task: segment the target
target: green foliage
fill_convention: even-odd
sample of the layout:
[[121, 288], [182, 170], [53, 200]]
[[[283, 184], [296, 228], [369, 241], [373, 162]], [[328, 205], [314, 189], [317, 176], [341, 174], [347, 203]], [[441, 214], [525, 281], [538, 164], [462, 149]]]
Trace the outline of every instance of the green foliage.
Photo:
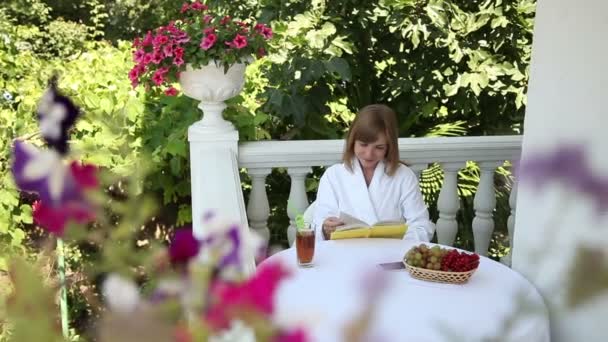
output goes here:
[[[248, 66], [244, 92], [229, 101], [224, 116], [235, 124], [242, 141], [273, 139], [341, 139], [359, 107], [375, 102], [387, 103], [398, 111], [401, 136], [453, 136], [521, 133], [523, 119], [535, 4], [533, 0], [382, 0], [314, 1], [241, 0], [232, 2], [206, 1], [221, 13], [237, 17], [254, 16], [273, 27], [275, 53]], [[177, 15], [180, 6], [169, 0], [91, 0], [76, 2], [65, 0], [9, 0], [0, 4], [0, 182], [0, 273], [8, 268], [6, 256], [37, 248], [40, 233], [32, 224], [30, 205], [34, 197], [16, 192], [11, 176], [9, 154], [11, 143], [17, 137], [41, 144], [36, 134], [35, 107], [50, 75], [59, 72], [61, 90], [76, 100], [84, 114], [73, 132], [74, 149], [83, 159], [96, 164], [117, 177], [116, 183], [109, 185], [106, 191], [119, 199], [129, 187], [137, 194], [147, 193], [162, 204], [151, 222], [139, 222], [142, 245], [164, 240], [172, 226], [189, 223], [191, 217], [189, 159], [186, 128], [202, 116], [194, 101], [184, 96], [168, 97], [132, 89], [126, 74], [133, 65], [130, 44], [123, 41], [164, 24]], [[290, 180], [284, 169], [275, 169], [267, 178], [272, 244], [286, 244], [286, 209]], [[471, 249], [472, 199], [480, 176], [475, 165], [470, 163], [459, 175], [461, 202], [458, 245]], [[501, 172], [495, 179], [497, 194], [497, 234], [490, 251], [496, 256], [503, 255], [509, 185], [507, 172]], [[433, 217], [437, 218], [436, 202], [443, 176], [439, 166], [432, 166], [422, 174], [421, 186]], [[96, 249], [73, 245], [67, 257], [71, 273], [80, 274], [82, 265], [90, 261]], [[83, 301], [80, 287], [71, 287], [72, 317], [86, 317], [92, 313]], [[313, 201], [322, 169], [316, 167], [306, 182], [309, 199]], [[245, 170], [241, 174], [246, 199], [251, 185]], [[148, 173], [138, 181], [124, 181], [135, 171]]]

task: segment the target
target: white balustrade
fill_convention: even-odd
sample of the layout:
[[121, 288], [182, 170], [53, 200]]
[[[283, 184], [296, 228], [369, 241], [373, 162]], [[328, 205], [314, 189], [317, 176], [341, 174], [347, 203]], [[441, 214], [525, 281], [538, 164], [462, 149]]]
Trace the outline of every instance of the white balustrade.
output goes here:
[[[287, 168], [292, 183], [289, 195], [288, 212], [290, 223], [287, 232], [289, 243], [293, 241], [295, 230], [295, 216], [304, 212], [308, 204], [305, 188], [305, 178], [313, 166], [329, 166], [341, 161], [344, 144], [344, 140], [272, 141], [242, 142], [238, 144], [238, 151], [234, 155], [238, 161], [238, 165], [217, 170], [211, 165], [202, 165], [201, 153], [213, 153], [213, 147], [207, 144], [194, 146], [191, 135], [191, 147], [197, 147], [190, 154], [198, 159], [192, 169], [193, 179], [193, 217], [197, 218], [201, 216], [200, 209], [210, 207], [233, 208], [238, 212], [244, 203], [239, 204], [234, 201], [242, 201], [238, 195], [230, 197], [220, 193], [220, 188], [231, 192], [238, 177], [238, 168], [246, 168], [252, 180], [252, 188], [246, 214], [250, 227], [268, 237], [267, 219], [270, 212], [265, 184], [266, 177], [274, 167]], [[494, 196], [493, 181], [494, 169], [505, 160], [518, 159], [521, 149], [522, 136], [489, 136], [485, 137], [413, 138], [399, 138], [399, 155], [410, 164], [413, 171], [419, 176], [429, 163], [439, 162], [444, 170], [444, 180], [438, 202], [439, 218], [437, 222], [437, 237], [440, 244], [453, 245], [458, 227], [456, 219], [460, 203], [457, 190], [457, 172], [464, 166], [466, 161], [477, 161], [480, 166], [482, 179], [474, 201], [476, 216], [474, 220], [475, 243], [476, 251], [486, 254], [494, 224], [492, 215], [496, 201]], [[206, 194], [208, 185], [214, 189], [213, 195], [222, 197], [210, 197]], [[511, 215], [515, 214], [514, 202], [516, 194], [512, 193], [511, 208]], [[509, 218], [509, 229], [510, 239], [513, 235], [512, 218]], [[230, 204], [215, 203], [230, 198]], [[198, 134], [196, 142], [207, 140]], [[217, 145], [226, 143], [217, 138]], [[208, 201], [201, 205], [201, 200]]]
[[269, 240], [270, 234], [267, 224], [268, 218], [270, 213], [270, 209], [266, 189], [266, 177], [272, 171], [271, 168], [254, 168], [247, 171], [252, 181], [252, 187], [247, 208], [247, 214], [249, 221], [250, 227], [258, 233], [267, 241]]
[[513, 242], [515, 222], [516, 209], [517, 191], [518, 185], [517, 181], [514, 181], [512, 187], [511, 192], [509, 198], [510, 214], [508, 218], [507, 224], [510, 244], [509, 253], [502, 258], [501, 262], [506, 265], [511, 266], [511, 258], [514, 246]]
[[439, 217], [436, 223], [436, 228], [437, 240], [440, 244], [449, 245], [453, 245], [458, 229], [458, 224], [456, 217], [458, 211], [460, 207], [460, 203], [457, 186], [457, 181], [458, 171], [464, 166], [464, 162], [453, 162], [449, 163], [441, 163], [444, 173], [444, 177], [442, 186], [438, 200], [437, 205], [439, 213]]
[[287, 231], [288, 242], [291, 245], [295, 239], [296, 225], [295, 218], [296, 220], [297, 215], [303, 214], [309, 204], [306, 193], [305, 184], [305, 176], [312, 171], [311, 167], [292, 167], [287, 169], [291, 179], [291, 183], [289, 197], [287, 207], [287, 212], [290, 224]]
[[487, 255], [490, 242], [495, 225], [493, 217], [493, 212], [496, 205], [496, 199], [494, 187], [494, 173], [499, 164], [495, 162], [479, 162], [480, 174], [480, 180], [477, 191], [474, 198], [474, 204], [475, 216], [472, 223], [472, 228], [474, 236], [475, 248], [475, 252], [481, 255]]

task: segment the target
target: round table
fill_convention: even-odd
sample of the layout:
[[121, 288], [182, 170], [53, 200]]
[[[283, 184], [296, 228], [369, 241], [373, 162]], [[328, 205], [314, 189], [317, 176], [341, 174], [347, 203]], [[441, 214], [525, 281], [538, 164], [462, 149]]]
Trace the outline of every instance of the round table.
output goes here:
[[280, 261], [292, 269], [293, 274], [279, 286], [275, 299], [275, 319], [284, 326], [304, 326], [309, 332], [313, 341], [346, 341], [343, 328], [360, 316], [370, 296], [370, 280], [383, 278], [384, 288], [377, 293], [376, 309], [372, 317], [366, 340], [397, 341], [549, 341], [549, 322], [546, 308], [541, 297], [534, 287], [518, 273], [503, 265], [485, 257], [481, 258], [479, 267], [467, 284], [459, 285], [427, 282], [412, 278], [406, 270], [383, 271], [378, 267], [379, 263], [400, 261], [408, 249], [419, 243], [414, 241], [389, 239], [353, 239], [317, 242], [313, 268], [301, 268], [297, 266], [295, 247], [274, 254], [262, 263]]

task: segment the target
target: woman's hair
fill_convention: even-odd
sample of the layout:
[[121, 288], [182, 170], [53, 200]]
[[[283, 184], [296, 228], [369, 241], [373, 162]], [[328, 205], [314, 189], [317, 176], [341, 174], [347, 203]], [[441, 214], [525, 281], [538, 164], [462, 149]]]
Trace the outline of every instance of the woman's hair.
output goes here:
[[390, 176], [394, 175], [399, 166], [398, 133], [397, 121], [395, 112], [388, 106], [381, 104], [373, 104], [364, 107], [358, 113], [349, 130], [343, 155], [343, 161], [347, 168], [352, 172], [352, 166], [354, 154], [354, 147], [357, 140], [367, 143], [372, 143], [376, 141], [382, 133], [385, 135], [387, 140], [387, 148], [385, 160], [386, 166], [386, 173]]

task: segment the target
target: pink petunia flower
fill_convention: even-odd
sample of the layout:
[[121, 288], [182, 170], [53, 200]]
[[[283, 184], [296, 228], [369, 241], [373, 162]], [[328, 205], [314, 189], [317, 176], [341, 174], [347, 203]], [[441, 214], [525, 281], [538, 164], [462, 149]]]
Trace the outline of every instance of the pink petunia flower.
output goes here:
[[289, 331], [281, 331], [274, 337], [272, 341], [275, 342], [304, 342], [308, 341], [308, 337], [306, 331], [300, 328]]
[[174, 49], [173, 53], [175, 58], [182, 58], [184, 53], [184, 49], [182, 47], [178, 47]]
[[176, 96], [178, 94], [178, 90], [177, 89], [173, 87], [170, 87], [164, 91], [164, 94], [168, 96]]
[[159, 34], [154, 39], [154, 40], [153, 44], [157, 46], [166, 44], [169, 40], [169, 39], [167, 36]]
[[266, 316], [270, 316], [274, 310], [274, 294], [280, 282], [291, 274], [281, 263], [271, 263], [258, 268], [255, 275], [244, 283], [236, 284], [219, 281], [211, 285], [211, 298], [215, 298], [216, 302], [212, 302], [206, 314], [207, 321], [216, 329], [223, 329], [229, 326], [232, 316], [239, 312], [252, 310]]
[[236, 49], [241, 49], [247, 46], [247, 38], [239, 34], [237, 34], [233, 40], [232, 42], [234, 47], [238, 48]]
[[70, 165], [70, 171], [76, 182], [82, 189], [86, 189], [95, 188], [99, 187], [99, 182], [97, 176], [98, 169], [95, 165], [80, 163], [82, 162], [73, 161]]
[[265, 39], [271, 39], [273, 35], [273, 32], [271, 28], [266, 26], [262, 31], [261, 34]]
[[175, 57], [173, 60], [173, 64], [177, 66], [180, 66], [184, 64], [184, 62], [183, 58], [179, 57]]
[[208, 9], [208, 7], [200, 2], [201, 1], [195, 1], [191, 6], [192, 9], [194, 10], [203, 11]]
[[204, 35], [214, 34], [216, 29], [212, 25], [212, 27], [205, 28], [203, 31]]
[[138, 49], [140, 50], [136, 50], [133, 54], [133, 59], [136, 63], [140, 63], [143, 59], [145, 55], [145, 51], [142, 49]]
[[263, 57], [267, 55], [265, 54], [267, 54], [265, 49], [261, 47], [260, 47], [257, 52], [256, 54], [258, 58], [262, 58]]
[[143, 64], [146, 65], [152, 62], [152, 61], [154, 57], [152, 53], [146, 53], [143, 59]]
[[148, 31], [144, 38], [142, 42], [142, 46], [148, 46], [152, 45], [153, 41], [153, 37], [151, 31]]
[[[169, 256], [172, 263], [177, 264], [186, 263], [198, 254], [200, 247], [200, 242], [194, 237], [192, 227], [186, 227], [184, 228], [176, 229], [174, 236], [169, 247]], [[168, 89], [174, 89], [172, 86], [171, 88]]]
[[214, 18], [210, 15], [206, 14], [205, 16], [204, 14], [203, 20], [205, 24], [207, 24]]
[[169, 44], [163, 47], [163, 51], [164, 57], [169, 57], [173, 56], [173, 45]]
[[63, 236], [66, 224], [70, 222], [75, 222], [81, 224], [89, 223], [95, 220], [95, 215], [93, 210], [84, 202], [71, 201], [57, 207], [49, 206], [42, 203], [42, 201], [38, 200], [33, 203], [32, 210], [33, 219], [35, 223], [47, 231], [58, 236]]
[[222, 25], [226, 25], [231, 19], [231, 17], [229, 16], [225, 16], [221, 19], [220, 24]]
[[211, 48], [215, 43], [217, 41], [217, 37], [215, 34], [211, 33], [211, 34], [205, 36], [201, 42], [200, 46], [203, 50], [207, 50]]
[[165, 80], [164, 75], [162, 72], [158, 72], [161, 70], [157, 70], [153, 75], [152, 77], [152, 81], [158, 86], [162, 84]]
[[159, 51], [155, 51], [153, 54], [152, 63], [156, 64], [160, 64], [162, 62], [163, 58], [163, 54]]
[[188, 11], [189, 7], [189, 4], [188, 3], [184, 3], [181, 8], [180, 11], [180, 13], [184, 13]]

